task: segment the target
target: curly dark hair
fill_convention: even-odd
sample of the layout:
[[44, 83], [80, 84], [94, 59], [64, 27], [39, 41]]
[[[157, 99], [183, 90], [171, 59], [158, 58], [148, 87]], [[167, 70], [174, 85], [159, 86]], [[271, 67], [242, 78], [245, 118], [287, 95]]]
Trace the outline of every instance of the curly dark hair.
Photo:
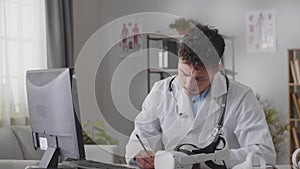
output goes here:
[[203, 25], [199, 23], [198, 24], [194, 26], [190, 29], [188, 31], [185, 35], [180, 45], [179, 44], [178, 54], [179, 58], [183, 60], [184, 63], [191, 65], [197, 69], [199, 67], [204, 65], [208, 65], [215, 66], [219, 64], [220, 60], [222, 57], [224, 52], [225, 44], [223, 37], [219, 34], [217, 29], [212, 28], [207, 25]]

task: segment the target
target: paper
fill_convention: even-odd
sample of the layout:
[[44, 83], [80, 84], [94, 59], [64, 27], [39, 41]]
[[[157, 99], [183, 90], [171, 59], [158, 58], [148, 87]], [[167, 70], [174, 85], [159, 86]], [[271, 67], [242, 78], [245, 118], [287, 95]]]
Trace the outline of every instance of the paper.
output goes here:
[[47, 150], [48, 146], [47, 142], [47, 138], [41, 137], [39, 137], [40, 149], [43, 150]]

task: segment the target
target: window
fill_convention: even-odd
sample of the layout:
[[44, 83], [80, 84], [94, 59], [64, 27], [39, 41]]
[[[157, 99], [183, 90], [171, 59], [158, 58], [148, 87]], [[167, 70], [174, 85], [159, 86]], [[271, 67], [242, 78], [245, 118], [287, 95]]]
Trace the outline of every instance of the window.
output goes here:
[[45, 21], [45, 6], [43, 0], [0, 0], [0, 125], [9, 125], [13, 123], [20, 124], [25, 124], [25, 117], [28, 117], [28, 112], [25, 89], [25, 76], [26, 70], [35, 69], [46, 68], [46, 44]]

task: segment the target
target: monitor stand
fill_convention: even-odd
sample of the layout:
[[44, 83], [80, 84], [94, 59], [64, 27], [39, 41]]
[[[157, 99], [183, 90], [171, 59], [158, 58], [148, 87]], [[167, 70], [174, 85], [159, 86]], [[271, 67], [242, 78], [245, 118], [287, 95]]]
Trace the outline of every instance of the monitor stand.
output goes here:
[[34, 165], [28, 166], [24, 169], [79, 169], [76, 167], [67, 166], [60, 164], [59, 163], [59, 148], [48, 147], [43, 156], [41, 160], [38, 165]]
[[40, 167], [43, 168], [57, 168], [58, 166], [59, 152], [59, 148], [48, 147], [41, 160], [39, 164]]
[[[47, 169], [81, 169], [83, 168], [74, 167], [59, 165], [57, 166], [59, 167], [51, 167]], [[28, 166], [24, 169], [44, 169], [46, 168], [42, 168], [38, 165], [30, 165], [32, 166]]]

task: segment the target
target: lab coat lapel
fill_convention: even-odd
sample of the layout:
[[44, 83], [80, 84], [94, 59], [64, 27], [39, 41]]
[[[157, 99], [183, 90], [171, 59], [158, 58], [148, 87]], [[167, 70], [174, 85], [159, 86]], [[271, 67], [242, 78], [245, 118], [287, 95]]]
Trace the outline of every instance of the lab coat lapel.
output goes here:
[[225, 78], [220, 72], [219, 72], [215, 74], [213, 81], [211, 84], [212, 94], [213, 97], [216, 98], [221, 96], [227, 93], [226, 79]]
[[[192, 113], [192, 109], [190, 99], [186, 94], [179, 83], [178, 78], [174, 81], [177, 85], [176, 86], [176, 98], [178, 98], [177, 102], [178, 112], [173, 112], [177, 114], [177, 118], [173, 124], [171, 128], [168, 129], [164, 134], [166, 138], [169, 138], [168, 145], [173, 145], [175, 146], [187, 137], [188, 134], [194, 129], [199, 129], [197, 128], [199, 125], [208, 130], [205, 130], [206, 132], [201, 132], [199, 139], [204, 138], [208, 136], [207, 132], [210, 132], [215, 125], [219, 115], [214, 115], [220, 110], [220, 106], [221, 102], [219, 102], [221, 96], [227, 92], [226, 87], [226, 82], [224, 77], [218, 72], [215, 76], [213, 81], [211, 85], [211, 88], [208, 95], [205, 99], [200, 109], [201, 113], [196, 116], [195, 120]], [[199, 115], [203, 112], [208, 113], [204, 118]], [[181, 133], [180, 135], [174, 134], [174, 132]], [[179, 115], [182, 114], [182, 117]]]
[[[177, 77], [174, 82], [175, 86], [174, 91], [176, 91], [175, 94], [176, 99], [177, 97], [177, 102], [176, 102], [178, 109], [176, 113], [175, 111], [177, 117], [176, 119], [170, 128], [164, 133], [164, 137], [169, 139], [163, 141], [167, 141], [169, 143], [166, 145], [170, 145], [170, 147], [166, 147], [167, 149], [171, 148], [171, 149], [179, 143], [185, 138], [189, 131], [193, 126], [194, 122], [194, 118], [192, 113], [192, 109], [189, 97], [186, 94], [180, 85], [180, 84]], [[179, 134], [174, 134], [174, 133], [178, 133]]]
[[[226, 94], [227, 92], [226, 84], [226, 80], [224, 76], [219, 72], [215, 74], [213, 81], [211, 84], [211, 93], [213, 100], [212, 98], [209, 114], [209, 116], [213, 115], [220, 110], [222, 102], [222, 96]], [[219, 112], [217, 116], [220, 114]]]
[[211, 93], [211, 89], [208, 94], [202, 104], [198, 111], [195, 121], [194, 127], [195, 125], [195, 127], [200, 124], [207, 120], [207, 119], [210, 115], [215, 113], [215, 112], [219, 110], [220, 107], [215, 100], [214, 98], [213, 100]]
[[177, 77], [175, 81], [174, 81], [176, 84], [176, 91], [179, 91], [177, 92], [176, 93], [176, 98], [178, 98], [177, 103], [176, 103], [178, 108], [178, 112], [176, 112], [180, 115], [181, 113], [182, 115], [188, 117], [189, 120], [193, 120], [193, 116], [192, 109], [189, 96], [185, 93], [182, 87], [179, 82], [179, 80]]
[[179, 108], [178, 113], [181, 114], [182, 114], [189, 117], [189, 119], [193, 119], [192, 109], [190, 99], [188, 95], [187, 97], [187, 95], [182, 89], [182, 92], [180, 92], [179, 100], [178, 100], [177, 104]]
[[[226, 81], [223, 75], [222, 76], [220, 72], [218, 72], [215, 76], [212, 83], [211, 82], [211, 87], [209, 92], [201, 106], [197, 114], [194, 126], [193, 128], [194, 128], [204, 122], [208, 122], [213, 125], [215, 124], [220, 112], [222, 101], [222, 96], [227, 93], [226, 85]], [[208, 119], [214, 120], [210, 122], [209, 121]], [[211, 118], [214, 114], [215, 118]]]

